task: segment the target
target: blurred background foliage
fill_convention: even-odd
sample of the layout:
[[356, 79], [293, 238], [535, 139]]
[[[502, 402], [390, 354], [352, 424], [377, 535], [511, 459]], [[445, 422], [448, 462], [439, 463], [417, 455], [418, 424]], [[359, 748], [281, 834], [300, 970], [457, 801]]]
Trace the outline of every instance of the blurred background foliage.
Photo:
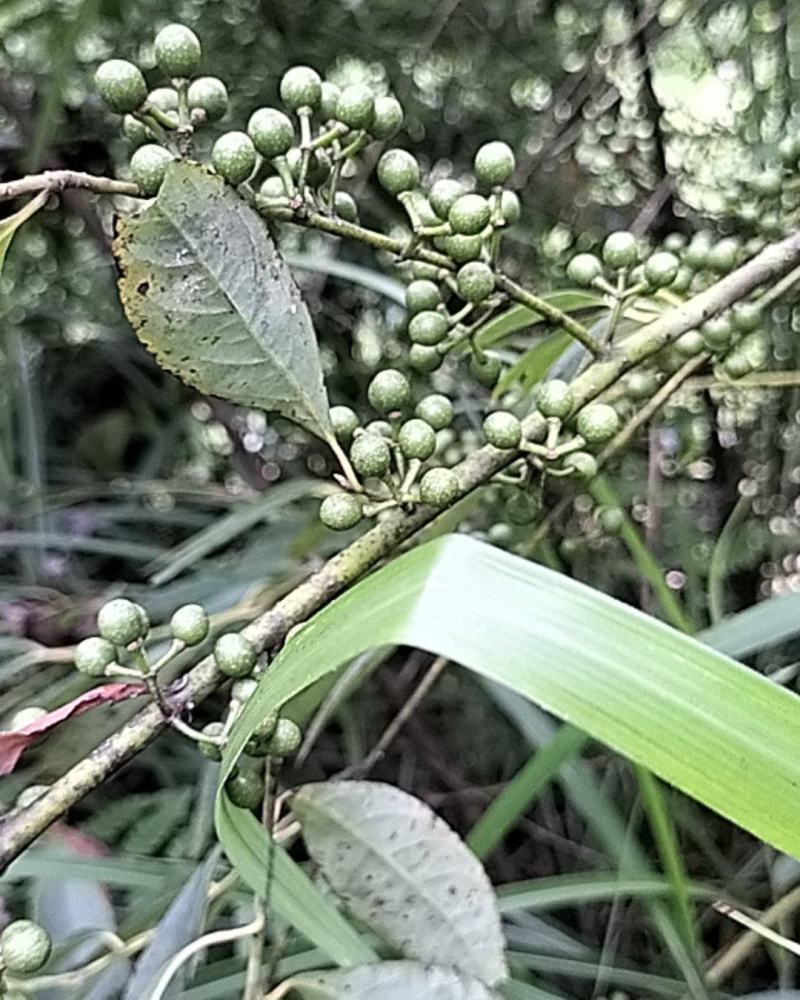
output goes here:
[[[464, 175], [479, 144], [500, 137], [518, 151], [522, 222], [505, 238], [506, 267], [538, 291], [564, 285], [564, 265], [574, 251], [594, 247], [609, 230], [632, 227], [646, 240], [699, 230], [756, 241], [778, 237], [793, 223], [786, 205], [758, 186], [778, 155], [778, 141], [800, 121], [800, 5], [789, 0], [624, 2], [543, 0], [185, 0], [6, 0], [0, 7], [0, 181], [41, 169], [67, 167], [124, 175], [127, 144], [91, 89], [95, 65], [114, 54], [153, 68], [153, 33], [171, 19], [189, 23], [204, 41], [204, 70], [225, 79], [233, 104], [220, 128], [241, 127], [254, 107], [274, 103], [278, 78], [291, 63], [307, 62], [338, 82], [364, 81], [399, 98], [407, 111], [403, 141], [437, 176]], [[74, 190], [18, 233], [0, 282], [0, 718], [8, 721], [23, 704], [52, 707], [83, 687], [69, 668], [74, 643], [90, 632], [98, 605], [121, 591], [144, 603], [157, 623], [186, 601], [202, 601], [215, 615], [216, 630], [250, 617], [341, 544], [316, 522], [318, 484], [332, 469], [320, 445], [284, 422], [196, 395], [159, 370], [131, 332], [118, 305], [109, 246], [113, 223], [109, 203]], [[505, 525], [492, 502], [470, 517], [470, 528], [659, 615], [665, 606], [642, 576], [641, 540], [646, 541], [659, 583], [696, 629], [710, 623], [709, 586], [721, 589], [723, 611], [735, 611], [766, 597], [800, 591], [800, 385], [789, 377], [787, 386], [744, 390], [698, 385], [683, 392], [610, 473], [604, 498], [555, 490], [548, 501], [558, 512], [547, 535], [535, 525]], [[374, 772], [426, 798], [460, 829], [466, 829], [531, 751], [519, 738], [538, 725], [464, 677], [448, 671]], [[285, 231], [280, 238], [316, 320], [332, 401], [363, 409], [367, 374], [400, 356], [403, 313], [388, 260], [312, 233]], [[197, 859], [210, 841], [210, 781], [191, 747], [168, 734], [76, 812], [75, 824], [123, 861], [129, 854]], [[302, 776], [320, 777], [362, 759], [417, 682], [427, 657], [395, 652], [370, 668], [368, 682], [338, 705]], [[591, 868], [601, 862], [580, 810], [555, 787], [545, 793], [489, 864], [500, 881]], [[799, 876], [788, 860], [777, 870], [750, 838], [675, 797], [687, 868], [736, 887], [756, 906], [769, 901], [766, 873], [783, 886]], [[3, 786], [6, 807], [27, 784], [51, 781], [129, 711], [119, 708], [71, 722]], [[587, 905], [556, 924], [517, 927], [518, 947], [549, 946], [591, 969], [607, 940], [609, 907]], [[768, 370], [795, 372], [800, 368], [800, 310], [788, 296], [770, 310]], [[643, 969], [664, 964], [631, 905], [612, 912], [615, 947]], [[448, 462], [480, 439], [476, 389], [444, 369], [436, 384], [454, 397], [464, 435], [453, 443]], [[389, 231], [403, 220], [367, 170], [348, 180], [366, 224]], [[639, 821], [627, 766], [595, 750], [590, 771], [610, 801]], [[793, 981], [793, 960], [773, 955], [740, 972], [741, 989]], [[755, 665], [794, 687], [798, 647], [789, 643], [760, 656]], [[639, 530], [634, 539], [603, 528], [602, 507], [622, 506]], [[501, 346], [510, 361], [531, 345], [531, 331], [521, 331]], [[143, 904], [141, 886], [119, 900], [134, 925]], [[593, 984], [575, 973], [557, 981], [586, 996]]]

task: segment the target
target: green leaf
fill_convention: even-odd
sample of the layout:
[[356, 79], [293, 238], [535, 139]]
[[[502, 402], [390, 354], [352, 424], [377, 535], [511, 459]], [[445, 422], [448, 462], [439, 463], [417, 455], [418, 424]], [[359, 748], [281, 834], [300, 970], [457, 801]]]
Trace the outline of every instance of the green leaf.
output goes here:
[[698, 635], [702, 641], [731, 656], [743, 657], [794, 638], [800, 634], [800, 594], [791, 594], [765, 600], [737, 614], [727, 617]]
[[[523, 329], [539, 324], [547, 321], [540, 314], [521, 305], [515, 305], [487, 321], [478, 330], [475, 337], [481, 347], [488, 347]], [[601, 295], [577, 290], [564, 289], [546, 293], [540, 298], [564, 312], [569, 314], [585, 310], [605, 307], [605, 302]]]
[[0, 220], [0, 273], [2, 273], [5, 258], [16, 231], [44, 205], [48, 198], [48, 192], [42, 191], [33, 198], [17, 212], [10, 216]]
[[286, 988], [290, 985], [306, 1000], [340, 1000], [343, 996], [350, 1000], [373, 1000], [377, 995], [383, 1000], [467, 1000], [492, 1000], [496, 996], [479, 981], [465, 977], [447, 968], [434, 966], [425, 966], [412, 962], [387, 962], [346, 971], [322, 972], [298, 976], [281, 985]]
[[293, 797], [293, 809], [300, 821], [304, 840], [322, 874], [353, 915], [406, 957], [453, 967], [492, 986], [506, 975], [503, 938], [494, 892], [481, 865], [456, 834], [424, 804], [414, 797], [385, 783], [364, 781], [343, 781], [306, 785]]
[[540, 704], [781, 850], [796, 855], [800, 852], [800, 767], [795, 750], [800, 714], [800, 699], [739, 664], [659, 622], [573, 580], [485, 544], [460, 536], [449, 536], [413, 550], [362, 581], [312, 618], [285, 646], [235, 723], [223, 762], [223, 781], [259, 719], [367, 649], [386, 644], [411, 645], [448, 657]]
[[504, 372], [493, 393], [494, 399], [501, 395], [518, 382], [527, 390], [542, 380], [550, 368], [573, 341], [571, 335], [562, 331], [558, 331], [540, 340], [530, 348], [508, 369]]
[[278, 412], [328, 440], [332, 435], [318, 349], [310, 316], [289, 271], [276, 250], [263, 221], [223, 180], [195, 163], [172, 164], [156, 200], [139, 215], [121, 221], [113, 249], [121, 272], [119, 287], [125, 312], [140, 339], [154, 354], [158, 363], [198, 390], [244, 405]]

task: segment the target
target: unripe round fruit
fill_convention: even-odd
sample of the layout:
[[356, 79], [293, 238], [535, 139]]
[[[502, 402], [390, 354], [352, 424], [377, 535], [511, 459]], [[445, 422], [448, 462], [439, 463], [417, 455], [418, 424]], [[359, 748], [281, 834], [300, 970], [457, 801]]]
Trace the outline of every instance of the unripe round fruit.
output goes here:
[[422, 503], [438, 508], [443, 508], [453, 503], [457, 498], [460, 492], [458, 478], [455, 472], [449, 469], [441, 468], [435, 468], [426, 472], [420, 481], [420, 498]]
[[415, 409], [415, 415], [426, 422], [436, 431], [443, 430], [452, 423], [454, 416], [453, 407], [449, 398], [441, 394], [431, 394], [421, 399]]
[[135, 112], [147, 98], [147, 87], [144, 77], [138, 67], [129, 61], [118, 59], [112, 59], [100, 64], [95, 75], [95, 85], [100, 97], [113, 111], [123, 114]]
[[684, 248], [687, 244], [687, 238], [683, 233], [673, 232], [666, 236], [663, 242], [664, 249], [669, 252], [676, 253]]
[[388, 472], [391, 461], [391, 451], [386, 439], [375, 434], [365, 433], [354, 440], [349, 453], [350, 460], [357, 472], [362, 476], [382, 478]]
[[782, 174], [780, 170], [773, 168], [769, 168], [764, 170], [753, 178], [751, 184], [754, 191], [761, 196], [767, 198], [773, 198], [780, 194], [782, 186]]
[[540, 385], [537, 395], [537, 404], [540, 412], [546, 417], [563, 419], [570, 414], [573, 404], [573, 395], [569, 385], [564, 381], [557, 379], [552, 379]]
[[474, 161], [475, 174], [479, 183], [492, 187], [504, 184], [513, 174], [516, 164], [514, 154], [510, 147], [505, 143], [500, 141], [493, 141], [483, 145], [476, 154]]
[[403, 424], [398, 433], [398, 444], [403, 455], [408, 459], [418, 459], [424, 461], [432, 455], [436, 447], [436, 436], [433, 427], [421, 418], [412, 418]]
[[130, 142], [136, 148], [148, 142], [152, 137], [151, 132], [144, 123], [132, 115], [126, 114], [123, 120], [123, 133]]
[[337, 216], [345, 221], [353, 223], [357, 223], [358, 219], [358, 207], [354, 198], [348, 192], [337, 190], [335, 194], [334, 203], [334, 210]]
[[198, 38], [191, 29], [181, 24], [170, 24], [157, 33], [154, 44], [154, 51], [158, 66], [166, 76], [174, 78], [185, 78], [193, 74], [201, 58], [201, 46]]
[[726, 315], [713, 317], [704, 323], [701, 328], [701, 333], [705, 342], [710, 349], [717, 351], [726, 348], [730, 343], [732, 336], [732, 324]]
[[683, 254], [683, 263], [697, 271], [705, 269], [708, 264], [708, 258], [711, 247], [711, 241], [709, 236], [704, 233], [698, 233], [692, 239]]
[[655, 288], [667, 287], [673, 283], [678, 274], [680, 267], [680, 262], [674, 254], [666, 251], [654, 253], [647, 261], [644, 267], [644, 276], [649, 285]]
[[145, 636], [148, 629], [142, 619], [140, 611], [135, 603], [119, 597], [108, 602], [100, 608], [97, 618], [98, 630], [103, 639], [120, 646], [127, 646]]
[[257, 650], [242, 634], [233, 632], [220, 636], [215, 643], [213, 655], [218, 669], [227, 676], [234, 677], [243, 677], [249, 675], [257, 661]]
[[579, 451], [567, 455], [564, 460], [563, 468], [573, 470], [582, 479], [587, 481], [593, 478], [597, 474], [598, 468], [596, 460], [590, 453]]
[[487, 388], [493, 388], [496, 384], [502, 371], [502, 362], [500, 358], [495, 355], [485, 354], [481, 360], [474, 353], [470, 360], [470, 372], [475, 379], [483, 386]]
[[253, 771], [238, 771], [229, 777], [225, 784], [226, 793], [233, 804], [243, 809], [254, 810], [261, 805], [265, 791], [263, 779]]
[[515, 192], [507, 190], [503, 190], [501, 197], [501, 212], [507, 225], [513, 225], [518, 222], [521, 216], [521, 206], [519, 198]]
[[603, 530], [610, 534], [616, 534], [623, 528], [625, 521], [624, 514], [621, 508], [617, 507], [604, 507], [598, 512], [597, 517], [598, 522]]
[[392, 439], [393, 435], [393, 430], [392, 425], [389, 421], [377, 419], [370, 422], [365, 426], [364, 430], [370, 434], [374, 434], [387, 439]]
[[537, 409], [532, 412], [526, 419], [525, 436], [527, 440], [536, 443], [541, 443], [545, 441], [547, 437], [549, 428], [547, 418]]
[[443, 357], [435, 347], [429, 347], [419, 344], [412, 344], [408, 356], [410, 366], [416, 371], [420, 373], [430, 373], [438, 369], [441, 365], [443, 361]]
[[518, 525], [524, 525], [532, 522], [538, 517], [540, 506], [538, 500], [534, 495], [523, 490], [515, 490], [506, 502], [504, 510], [505, 514], [512, 523]]
[[377, 170], [379, 182], [384, 189], [394, 195], [416, 188], [420, 181], [420, 170], [416, 159], [407, 151], [399, 149], [392, 149], [385, 152], [379, 161]]
[[725, 373], [730, 379], [738, 379], [743, 377], [752, 371], [752, 365], [746, 354], [742, 351], [737, 350], [729, 354], [724, 360], [722, 366]]
[[374, 138], [380, 140], [386, 140], [395, 136], [401, 129], [404, 119], [404, 114], [401, 104], [392, 96], [380, 96], [374, 99], [374, 115], [372, 123], [369, 127], [369, 131]]
[[356, 526], [362, 518], [362, 509], [357, 499], [349, 493], [337, 493], [325, 498], [320, 506], [319, 515], [322, 524], [331, 530], [338, 531], [348, 530]]
[[489, 222], [491, 215], [491, 209], [488, 201], [479, 194], [467, 194], [461, 196], [452, 206], [448, 214], [448, 220], [454, 233], [469, 236], [474, 236], [483, 232]]
[[607, 404], [601, 403], [593, 403], [584, 407], [578, 414], [576, 424], [577, 431], [587, 443], [593, 444], [602, 443], [608, 440], [616, 434], [620, 424], [619, 417], [615, 409]]
[[319, 108], [320, 117], [326, 122], [334, 120], [336, 116], [336, 106], [342, 90], [334, 83], [330, 81], [322, 81]]
[[[311, 187], [319, 186], [325, 182], [331, 173], [331, 162], [326, 152], [320, 149], [313, 152], [309, 160], [306, 180]], [[295, 181], [299, 180], [302, 167], [303, 155], [298, 147], [294, 147], [286, 154], [286, 161], [289, 166]]]
[[290, 119], [282, 112], [273, 108], [260, 108], [253, 113], [248, 121], [247, 132], [257, 151], [268, 160], [285, 155], [292, 146], [294, 139], [294, 128]]
[[697, 330], [689, 330], [676, 339], [674, 344], [675, 350], [684, 358], [690, 358], [695, 357], [705, 349], [705, 342], [701, 333]]
[[485, 300], [494, 291], [494, 274], [488, 265], [479, 261], [473, 261], [465, 264], [460, 268], [456, 276], [458, 295], [467, 302], [476, 304]]
[[511, 525], [504, 522], [497, 522], [491, 525], [487, 533], [487, 539], [491, 544], [501, 547], [507, 547], [510, 543], [513, 537], [513, 529]]
[[74, 657], [74, 663], [77, 670], [90, 677], [99, 677], [104, 676], [106, 667], [115, 662], [117, 658], [116, 646], [107, 639], [95, 636], [82, 640], [76, 647]]
[[367, 393], [370, 405], [376, 410], [382, 413], [389, 413], [400, 409], [407, 405], [410, 399], [411, 392], [408, 380], [402, 373], [394, 369], [386, 369], [377, 373], [370, 382]]
[[211, 155], [212, 163], [216, 172], [232, 185], [238, 185], [248, 178], [252, 174], [256, 161], [256, 151], [252, 141], [246, 133], [239, 131], [232, 131], [222, 135], [214, 144]]
[[299, 64], [287, 70], [280, 82], [280, 97], [284, 104], [292, 110], [296, 110], [305, 107], [316, 109], [320, 104], [322, 93], [322, 82], [320, 76], [313, 68]]
[[750, 332], [758, 328], [762, 319], [762, 313], [760, 307], [754, 303], [739, 302], [733, 307], [731, 317], [733, 326], [737, 331], [745, 333]]
[[465, 192], [461, 184], [456, 180], [444, 178], [435, 182], [430, 191], [429, 200], [438, 217], [442, 220], [446, 220], [453, 205]]
[[339, 405], [331, 408], [329, 414], [331, 423], [335, 434], [338, 440], [347, 442], [352, 438], [353, 434], [359, 425], [359, 420], [355, 412], [348, 406]]
[[202, 643], [208, 635], [210, 624], [208, 614], [200, 604], [188, 604], [177, 609], [172, 616], [170, 622], [171, 631], [174, 638], [184, 643], [188, 646], [192, 646]]
[[236, 700], [242, 703], [246, 702], [254, 694], [258, 687], [258, 683], [256, 679], [252, 677], [248, 677], [234, 681], [230, 691], [232, 700]]
[[44, 966], [50, 955], [52, 944], [50, 936], [44, 928], [31, 920], [15, 920], [7, 925], [0, 936], [0, 953], [8, 971], [14, 974], [27, 974], [36, 972]]
[[255, 728], [253, 735], [259, 739], [268, 739], [274, 734], [279, 721], [279, 713], [276, 708], [263, 716]]
[[222, 80], [211, 75], [194, 79], [188, 87], [187, 98], [190, 109], [196, 108], [204, 111], [206, 122], [215, 122], [222, 118], [227, 110], [229, 101], [226, 87]]
[[670, 288], [675, 292], [682, 293], [688, 292], [691, 286], [694, 273], [691, 268], [681, 265]]
[[625, 388], [626, 393], [631, 399], [638, 400], [645, 400], [650, 398], [656, 391], [658, 387], [658, 381], [653, 373], [647, 371], [631, 372], [627, 377]]
[[521, 441], [522, 431], [520, 422], [512, 413], [504, 411], [498, 411], [488, 415], [483, 423], [483, 431], [488, 443], [499, 449], [512, 449], [517, 447]]
[[424, 311], [435, 310], [441, 302], [441, 296], [438, 286], [432, 281], [423, 279], [412, 281], [407, 287], [405, 293], [405, 301], [408, 311], [413, 315]]
[[611, 268], [618, 269], [633, 267], [637, 261], [637, 246], [635, 237], [627, 231], [619, 231], [609, 235], [603, 245], [602, 254], [604, 263]]
[[10, 720], [8, 727], [10, 731], [18, 731], [38, 721], [43, 717], [48, 714], [47, 709], [40, 706], [27, 706], [14, 713]]
[[481, 256], [483, 245], [482, 237], [478, 235], [471, 236], [460, 234], [442, 238], [442, 249], [457, 263], [463, 263], [476, 260]]
[[707, 265], [710, 269], [720, 274], [727, 273], [735, 267], [740, 246], [739, 240], [733, 237], [729, 237], [720, 240], [712, 246], [708, 254]]
[[369, 129], [375, 119], [375, 102], [371, 89], [363, 84], [354, 84], [344, 88], [341, 93], [337, 102], [335, 118], [354, 130]]
[[286, 200], [286, 193], [282, 179], [275, 174], [264, 179], [261, 184], [259, 190], [259, 194], [264, 197], [275, 201]]
[[[151, 90], [146, 99], [146, 105], [154, 107], [164, 113], [177, 112], [179, 104], [178, 92], [172, 87], [161, 87]], [[173, 120], [177, 123], [177, 116], [173, 116]]]
[[408, 328], [409, 336], [413, 343], [422, 344], [428, 346], [435, 346], [446, 338], [448, 331], [448, 322], [444, 315], [438, 312], [427, 310], [413, 315]]
[[567, 278], [579, 285], [586, 287], [591, 286], [595, 279], [601, 276], [603, 271], [601, 262], [594, 254], [586, 253], [580, 253], [573, 257], [569, 262], [566, 269]]
[[[198, 741], [199, 748], [204, 755], [211, 760], [218, 762], [222, 759], [222, 748], [217, 744], [210, 741]], [[224, 723], [217, 721], [206, 724], [200, 732], [205, 736], [217, 738], [223, 735], [224, 727]]]
[[778, 153], [784, 165], [795, 168], [800, 157], [800, 135], [789, 133], [782, 138], [778, 145]]
[[269, 753], [274, 756], [284, 757], [293, 754], [300, 748], [302, 741], [302, 732], [295, 722], [287, 718], [280, 718], [277, 723], [275, 730], [269, 742]]
[[131, 174], [134, 181], [144, 194], [150, 196], [156, 195], [160, 188], [165, 176], [167, 168], [173, 161], [173, 156], [165, 149], [158, 144], [148, 143], [135, 150], [131, 157], [130, 164]]

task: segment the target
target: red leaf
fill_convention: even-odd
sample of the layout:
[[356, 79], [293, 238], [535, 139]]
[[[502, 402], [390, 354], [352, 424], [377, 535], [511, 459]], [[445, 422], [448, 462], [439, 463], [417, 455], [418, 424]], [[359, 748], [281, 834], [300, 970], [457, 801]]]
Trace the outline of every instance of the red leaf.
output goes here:
[[46, 714], [18, 730], [10, 731], [0, 731], [0, 775], [7, 775], [13, 771], [21, 755], [28, 746], [66, 720], [101, 705], [118, 702], [146, 694], [146, 690], [141, 683], [117, 683], [103, 684], [85, 692], [73, 700]]

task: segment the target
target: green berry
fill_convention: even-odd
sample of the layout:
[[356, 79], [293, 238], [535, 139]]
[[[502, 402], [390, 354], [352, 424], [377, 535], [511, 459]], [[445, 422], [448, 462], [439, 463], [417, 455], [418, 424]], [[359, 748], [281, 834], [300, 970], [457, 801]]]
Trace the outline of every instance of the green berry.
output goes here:
[[438, 508], [442, 508], [450, 505], [457, 499], [460, 489], [457, 474], [451, 470], [443, 468], [434, 468], [426, 472], [420, 482], [420, 498], [422, 503]]
[[740, 247], [740, 241], [732, 236], [720, 240], [712, 246], [708, 254], [707, 267], [719, 274], [726, 274], [735, 267]]
[[691, 268], [681, 265], [678, 270], [677, 274], [671, 286], [673, 291], [679, 293], [684, 293], [690, 290], [694, 273]]
[[644, 275], [645, 279], [651, 287], [658, 288], [666, 287], [672, 284], [677, 276], [680, 268], [680, 262], [674, 254], [666, 251], [654, 253], [647, 261], [644, 267]]
[[635, 237], [627, 231], [619, 231], [609, 235], [604, 243], [602, 253], [604, 263], [609, 267], [614, 269], [631, 268], [637, 263], [637, 246]]
[[800, 135], [789, 133], [782, 138], [778, 145], [778, 153], [785, 166], [792, 167], [796, 167], [798, 159], [800, 158]]
[[156, 60], [159, 67], [166, 76], [174, 78], [183, 78], [190, 77], [196, 69], [201, 57], [201, 46], [198, 38], [191, 29], [181, 24], [170, 24], [159, 31], [155, 38], [154, 49]]
[[199, 109], [204, 113], [206, 122], [215, 122], [222, 118], [227, 110], [229, 101], [227, 89], [222, 80], [211, 76], [207, 76], [194, 79], [188, 87], [187, 98], [190, 109]]
[[322, 82], [320, 76], [313, 68], [302, 65], [290, 67], [282, 77], [279, 88], [281, 101], [293, 111], [307, 106], [313, 110], [319, 107], [322, 94]]
[[442, 365], [443, 358], [436, 347], [430, 347], [419, 344], [412, 344], [408, 354], [409, 363], [413, 370], [422, 373], [430, 373], [438, 369]]
[[625, 388], [626, 393], [631, 399], [639, 401], [649, 399], [657, 391], [658, 385], [658, 381], [656, 377], [652, 372], [646, 371], [636, 371], [629, 374], [626, 379]]
[[[198, 742], [199, 748], [204, 755], [211, 760], [218, 762], [222, 759], [222, 751], [220, 746], [216, 742], [208, 741]], [[216, 721], [207, 724], [202, 728], [201, 733], [206, 736], [211, 737], [215, 739], [221, 737], [224, 731], [224, 724], [220, 722]]]
[[730, 344], [733, 332], [730, 319], [725, 315], [713, 317], [704, 323], [701, 328], [701, 333], [706, 344], [711, 350], [716, 351], [723, 350]]
[[602, 264], [595, 255], [588, 253], [579, 253], [570, 260], [566, 270], [567, 277], [578, 285], [586, 287], [591, 286], [595, 279], [601, 276], [603, 272]]
[[399, 149], [391, 149], [384, 153], [379, 161], [377, 170], [379, 182], [383, 188], [393, 195], [397, 195], [415, 188], [420, 184], [420, 170], [416, 159], [407, 151]]
[[505, 143], [500, 141], [493, 141], [482, 145], [476, 154], [474, 161], [475, 174], [479, 183], [487, 186], [494, 187], [502, 185], [508, 181], [514, 172], [516, 165], [514, 154], [510, 147]]
[[410, 399], [411, 391], [408, 379], [400, 372], [394, 369], [386, 369], [377, 373], [369, 384], [367, 394], [370, 405], [380, 413], [389, 413], [401, 409], [407, 405]]
[[559, 379], [552, 379], [540, 385], [537, 395], [537, 402], [540, 412], [546, 417], [563, 419], [569, 415], [573, 405], [573, 396], [569, 384]]
[[505, 515], [513, 524], [524, 525], [533, 522], [539, 516], [540, 505], [536, 496], [523, 490], [515, 490], [506, 502], [504, 510]]
[[264, 782], [260, 775], [252, 771], [237, 771], [226, 780], [225, 787], [226, 793], [233, 804], [243, 809], [252, 810], [259, 808], [263, 800], [265, 789]]
[[502, 522], [497, 522], [491, 525], [487, 533], [487, 539], [491, 544], [501, 547], [508, 547], [512, 540], [513, 536], [513, 529], [512, 525]]
[[338, 440], [347, 442], [351, 439], [355, 431], [359, 426], [359, 420], [355, 412], [348, 406], [339, 405], [331, 408], [329, 414], [332, 427]]
[[410, 339], [414, 343], [430, 346], [435, 346], [447, 337], [448, 329], [448, 323], [446, 317], [441, 313], [429, 310], [418, 313], [412, 317], [408, 329]]
[[125, 60], [112, 59], [100, 64], [95, 75], [95, 83], [99, 96], [112, 110], [121, 114], [132, 113], [141, 107], [147, 96], [147, 86], [141, 71], [133, 64]]
[[407, 287], [405, 293], [405, 302], [409, 313], [413, 315], [425, 311], [435, 310], [441, 303], [441, 295], [438, 286], [432, 281], [424, 279], [412, 281]]
[[231, 687], [231, 699], [243, 703], [250, 699], [258, 687], [258, 681], [253, 677], [246, 677], [234, 681]]
[[364, 429], [368, 433], [377, 435], [389, 439], [393, 439], [393, 428], [391, 422], [384, 420], [373, 420], [366, 425]]
[[436, 446], [436, 436], [433, 427], [422, 419], [415, 417], [405, 422], [401, 427], [398, 433], [398, 444], [402, 453], [406, 459], [416, 459], [424, 461], [432, 455]]
[[273, 108], [260, 108], [251, 115], [247, 127], [247, 132], [257, 151], [268, 160], [285, 155], [292, 146], [294, 139], [294, 128], [290, 119], [282, 112]]
[[200, 604], [188, 604], [177, 609], [170, 620], [170, 625], [173, 637], [189, 646], [197, 645], [203, 642], [208, 635], [210, 624], [208, 614]]
[[393, 138], [401, 129], [404, 119], [404, 114], [401, 104], [392, 96], [380, 96], [374, 99], [374, 115], [372, 123], [369, 127], [369, 131], [374, 138], [380, 140], [387, 140]]
[[363, 84], [354, 84], [344, 88], [341, 93], [337, 102], [335, 118], [354, 130], [367, 130], [372, 126], [375, 116], [375, 102], [371, 89]]
[[449, 427], [453, 420], [454, 416], [452, 403], [448, 397], [441, 394], [431, 394], [420, 400], [415, 409], [415, 415], [430, 425], [436, 432]]
[[35, 723], [48, 714], [47, 709], [39, 706], [27, 706], [16, 711], [9, 721], [8, 728], [12, 731], [18, 731], [26, 727]]
[[123, 133], [136, 149], [146, 143], [152, 138], [152, 134], [145, 124], [134, 116], [126, 113], [123, 120]]
[[576, 424], [577, 431], [587, 443], [593, 444], [602, 443], [608, 440], [616, 434], [620, 425], [619, 417], [615, 409], [607, 404], [601, 403], [593, 403], [586, 406], [578, 413]]
[[593, 478], [597, 474], [598, 468], [596, 460], [591, 454], [587, 452], [578, 451], [567, 455], [564, 460], [563, 467], [573, 471], [582, 479], [587, 481]]
[[272, 737], [269, 742], [269, 753], [274, 756], [285, 757], [295, 753], [300, 747], [302, 743], [302, 732], [299, 726], [293, 721], [287, 718], [282, 718], [277, 721]]
[[521, 206], [519, 198], [515, 192], [507, 190], [503, 190], [501, 197], [501, 213], [507, 225], [513, 225], [517, 223], [521, 216]]
[[429, 198], [431, 204], [438, 217], [443, 220], [448, 219], [449, 212], [455, 202], [464, 195], [464, 188], [458, 181], [451, 179], [440, 179], [434, 183], [430, 191]]
[[106, 668], [117, 660], [117, 653], [115, 645], [106, 639], [95, 636], [82, 640], [76, 647], [74, 657], [74, 663], [77, 670], [90, 677], [99, 677], [104, 676]]
[[762, 313], [760, 307], [753, 303], [740, 302], [735, 305], [732, 310], [731, 318], [733, 326], [738, 332], [747, 333], [757, 329], [762, 320]]
[[699, 233], [693, 237], [683, 255], [683, 263], [696, 271], [704, 270], [708, 264], [709, 253], [711, 246], [710, 238], [705, 234]]
[[467, 302], [477, 304], [485, 300], [494, 291], [494, 274], [488, 265], [479, 261], [473, 261], [465, 264], [460, 268], [456, 276], [458, 295]]
[[13, 974], [27, 974], [36, 972], [44, 966], [50, 955], [52, 947], [52, 941], [47, 931], [37, 923], [25, 919], [14, 921], [7, 925], [0, 936], [0, 954], [8, 971]]
[[286, 200], [286, 193], [282, 179], [277, 175], [273, 175], [265, 178], [261, 183], [259, 190], [259, 194], [264, 197], [274, 201]]
[[689, 330], [676, 339], [674, 344], [675, 350], [683, 357], [688, 359], [699, 355], [705, 348], [705, 342], [701, 333], [697, 330]]
[[337, 216], [347, 222], [358, 223], [358, 207], [354, 198], [348, 192], [337, 190], [335, 194], [334, 205], [334, 210]]
[[[159, 87], [151, 91], [148, 95], [146, 101], [146, 105], [150, 107], [154, 107], [164, 113], [174, 112], [178, 111], [179, 103], [178, 92], [172, 87]], [[177, 125], [177, 114], [173, 117]]]
[[243, 677], [250, 674], [257, 661], [257, 650], [242, 634], [233, 632], [220, 636], [215, 643], [213, 655], [218, 669], [227, 676], [234, 677]]
[[321, 82], [321, 93], [319, 105], [319, 113], [321, 118], [326, 122], [333, 121], [336, 117], [336, 107], [342, 90], [335, 83], [328, 81]]
[[667, 235], [664, 239], [663, 244], [664, 250], [674, 253], [681, 251], [687, 244], [687, 238], [683, 233], [674, 232]]
[[232, 185], [238, 185], [248, 178], [252, 174], [256, 161], [256, 150], [252, 141], [246, 133], [239, 131], [232, 131], [222, 135], [214, 144], [211, 154], [212, 164], [217, 173]]
[[[310, 158], [306, 178], [309, 185], [317, 187], [324, 183], [331, 174], [331, 162], [325, 150], [315, 150]], [[299, 180], [302, 167], [303, 155], [298, 147], [293, 147], [286, 155], [286, 159], [295, 181]]]
[[736, 350], [727, 355], [722, 364], [723, 370], [728, 377], [732, 379], [738, 379], [743, 377], [752, 371], [752, 366], [750, 361], [746, 354], [742, 351]]
[[148, 143], [135, 150], [131, 157], [130, 165], [132, 178], [143, 193], [148, 196], [153, 196], [157, 194], [164, 180], [167, 168], [173, 161], [173, 156], [165, 149], [158, 144]]
[[478, 259], [481, 255], [483, 247], [482, 238], [478, 235], [471, 236], [460, 234], [442, 238], [442, 249], [457, 263], [463, 263]]
[[624, 513], [620, 507], [605, 507], [600, 509], [597, 515], [598, 522], [603, 530], [609, 534], [617, 534], [623, 528], [625, 521]]
[[487, 354], [480, 358], [473, 354], [470, 361], [470, 372], [479, 384], [487, 388], [493, 388], [496, 384], [502, 371], [502, 362], [500, 358], [495, 355]]
[[766, 168], [752, 179], [751, 184], [752, 188], [760, 196], [766, 198], [773, 198], [778, 196], [781, 192], [783, 184], [783, 176], [781, 170], [774, 168]]
[[374, 434], [364, 433], [355, 439], [350, 449], [350, 460], [358, 473], [366, 477], [383, 477], [389, 470], [391, 459], [391, 450], [385, 438]]
[[320, 506], [319, 515], [322, 524], [329, 529], [336, 531], [348, 530], [356, 526], [362, 518], [362, 509], [360, 504], [354, 496], [348, 493], [337, 493], [325, 498]]
[[99, 610], [97, 618], [98, 630], [101, 636], [109, 642], [119, 646], [127, 646], [134, 642], [143, 638], [147, 632], [147, 625], [143, 622], [140, 609], [135, 603], [123, 598], [118, 598], [108, 602]]
[[536, 443], [541, 443], [545, 441], [548, 435], [548, 422], [544, 415], [536, 409], [526, 418], [525, 427], [525, 436], [527, 440]]
[[466, 194], [457, 199], [450, 209], [447, 217], [454, 234], [473, 236], [482, 233], [488, 224], [491, 216], [491, 208], [487, 199], [477, 194]]
[[488, 415], [483, 423], [483, 431], [488, 443], [499, 449], [512, 449], [518, 446], [522, 437], [522, 430], [520, 422], [512, 413], [504, 411], [498, 411]]

